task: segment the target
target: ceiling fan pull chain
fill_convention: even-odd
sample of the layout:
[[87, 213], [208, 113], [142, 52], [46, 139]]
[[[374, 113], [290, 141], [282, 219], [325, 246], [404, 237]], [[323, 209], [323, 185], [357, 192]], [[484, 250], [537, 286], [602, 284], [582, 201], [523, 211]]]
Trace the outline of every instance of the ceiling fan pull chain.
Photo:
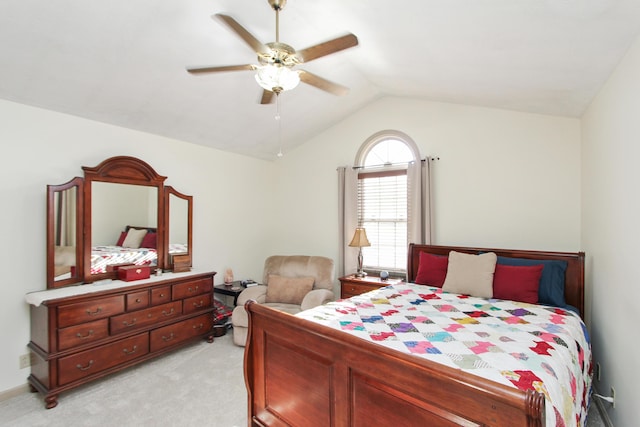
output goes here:
[[280, 112], [280, 102], [279, 93], [276, 93], [276, 114], [275, 118], [278, 123], [278, 132], [279, 146], [279, 150], [277, 154], [278, 159], [279, 158], [283, 157], [282, 148], [282, 122]]

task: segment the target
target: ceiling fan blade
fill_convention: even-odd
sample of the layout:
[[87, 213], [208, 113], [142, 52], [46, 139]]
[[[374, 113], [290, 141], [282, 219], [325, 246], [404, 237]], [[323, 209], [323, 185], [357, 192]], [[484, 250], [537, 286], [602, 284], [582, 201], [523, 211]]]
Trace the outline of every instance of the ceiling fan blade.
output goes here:
[[330, 81], [323, 78], [315, 74], [303, 70], [299, 70], [300, 80], [305, 83], [316, 87], [327, 92], [340, 96], [346, 95], [349, 91], [349, 88]]
[[275, 93], [271, 91], [267, 90], [263, 90], [262, 96], [261, 97], [260, 104], [270, 104], [274, 102], [275, 100]]
[[251, 64], [244, 65], [219, 66], [213, 67], [191, 68], [186, 69], [190, 74], [201, 74], [215, 72], [235, 71], [244, 70], [254, 70], [255, 66]]
[[356, 36], [352, 34], [348, 34], [341, 37], [303, 49], [298, 51], [297, 54], [301, 61], [306, 62], [349, 48], [353, 47], [358, 45], [358, 40]]
[[231, 29], [239, 36], [257, 53], [267, 53], [271, 50], [269, 48], [258, 40], [247, 30], [234, 19], [228, 15], [220, 14], [216, 14], [211, 17], [213, 18], [217, 18], [227, 25]]

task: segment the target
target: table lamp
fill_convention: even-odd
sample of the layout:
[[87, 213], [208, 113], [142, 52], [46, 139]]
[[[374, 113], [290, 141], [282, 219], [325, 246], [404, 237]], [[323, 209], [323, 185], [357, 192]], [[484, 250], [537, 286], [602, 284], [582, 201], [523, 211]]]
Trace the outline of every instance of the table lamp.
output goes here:
[[370, 242], [369, 242], [364, 228], [360, 227], [356, 228], [354, 236], [352, 240], [349, 244], [350, 247], [359, 247], [357, 270], [356, 277], [363, 277], [367, 275], [363, 270], [363, 262], [362, 247], [366, 247], [371, 246]]

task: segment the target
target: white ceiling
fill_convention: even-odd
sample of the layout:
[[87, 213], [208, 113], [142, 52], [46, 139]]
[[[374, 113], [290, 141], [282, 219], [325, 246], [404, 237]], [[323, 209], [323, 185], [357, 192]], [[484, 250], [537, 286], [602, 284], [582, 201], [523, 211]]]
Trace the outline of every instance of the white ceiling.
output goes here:
[[[281, 96], [282, 145], [285, 152], [381, 96], [394, 96], [477, 105], [564, 116], [579, 117], [625, 53], [640, 29], [640, 0], [290, 0], [280, 15], [280, 39], [298, 50], [351, 32], [359, 38], [359, 46], [304, 64], [300, 67], [352, 89], [346, 97], [337, 97], [303, 84]], [[256, 63], [255, 53], [234, 33], [210, 16], [218, 12], [232, 16], [263, 43], [275, 41], [275, 14], [265, 0], [0, 0], [0, 98], [265, 159], [274, 159], [279, 148], [278, 125], [274, 119], [275, 105], [258, 105], [261, 92], [250, 70], [195, 76], [186, 73], [185, 67]]]

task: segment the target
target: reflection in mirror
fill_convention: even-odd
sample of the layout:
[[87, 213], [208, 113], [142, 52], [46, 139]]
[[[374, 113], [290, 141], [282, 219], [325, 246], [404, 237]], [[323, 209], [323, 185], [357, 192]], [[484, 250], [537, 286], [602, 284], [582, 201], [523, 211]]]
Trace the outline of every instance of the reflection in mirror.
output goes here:
[[54, 280], [57, 281], [71, 278], [73, 269], [75, 273], [76, 262], [77, 224], [76, 212], [77, 200], [77, 187], [72, 187], [54, 194], [54, 266]]
[[169, 235], [169, 252], [171, 255], [188, 253], [188, 201], [180, 198], [173, 194], [169, 194], [169, 210], [170, 214]]
[[165, 269], [176, 271], [188, 271], [192, 265], [192, 226], [193, 204], [193, 197], [180, 193], [170, 186], [165, 186], [165, 242], [168, 254], [165, 258]]
[[47, 288], [53, 288], [75, 283], [81, 281], [82, 267], [82, 227], [81, 223], [82, 199], [83, 195], [82, 190], [83, 182], [81, 178], [75, 178], [66, 184], [58, 185], [48, 185], [47, 190], [47, 208], [48, 212], [47, 229]]
[[111, 273], [116, 265], [131, 264], [157, 266], [157, 254], [158, 188], [149, 186], [93, 181], [91, 189], [91, 274]]

